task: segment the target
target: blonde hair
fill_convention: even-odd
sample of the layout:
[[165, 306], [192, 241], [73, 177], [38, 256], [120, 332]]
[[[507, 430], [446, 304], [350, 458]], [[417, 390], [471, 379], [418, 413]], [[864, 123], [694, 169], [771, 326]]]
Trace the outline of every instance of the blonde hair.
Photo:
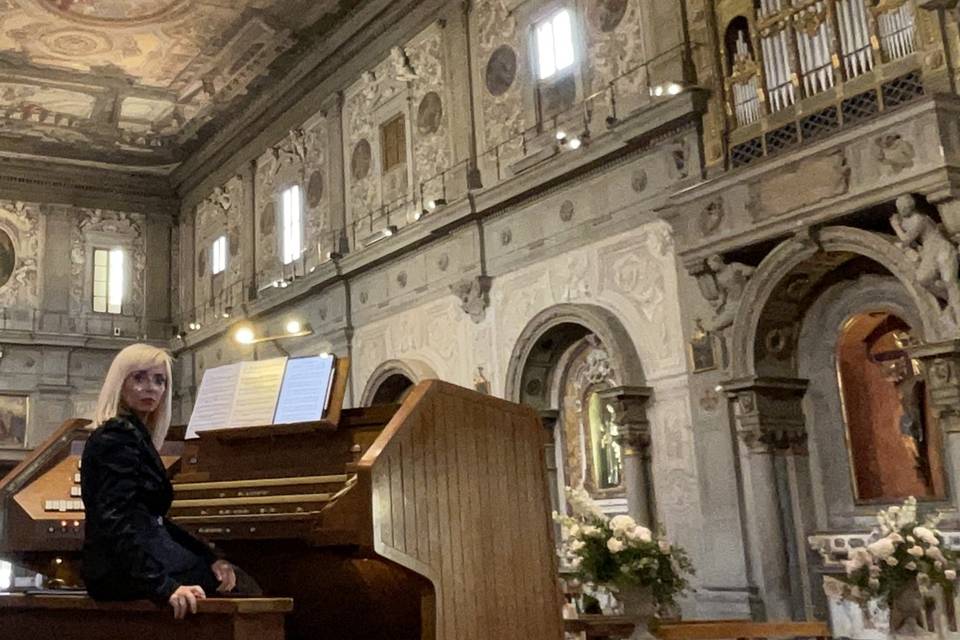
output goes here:
[[172, 410], [172, 375], [171, 356], [166, 352], [150, 345], [139, 343], [127, 347], [120, 351], [114, 359], [109, 369], [99, 396], [96, 409], [95, 422], [99, 425], [118, 415], [122, 400], [122, 388], [127, 377], [135, 371], [160, 365], [164, 365], [167, 381], [166, 388], [158, 406], [147, 418], [145, 425], [151, 434], [151, 439], [155, 447], [159, 451], [170, 425]]

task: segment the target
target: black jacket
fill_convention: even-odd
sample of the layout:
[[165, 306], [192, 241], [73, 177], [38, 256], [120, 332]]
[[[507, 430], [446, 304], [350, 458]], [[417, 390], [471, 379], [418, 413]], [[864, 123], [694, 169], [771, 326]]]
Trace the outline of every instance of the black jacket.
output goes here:
[[203, 562], [207, 567], [217, 559], [209, 547], [166, 519], [173, 495], [172, 487], [160, 457], [153, 445], [146, 428], [136, 416], [118, 416], [100, 425], [87, 441], [82, 457], [81, 472], [81, 494], [85, 507], [85, 536], [83, 560], [83, 576], [89, 594], [97, 600], [128, 600], [146, 598], [165, 603], [179, 585], [171, 575], [184, 572]]

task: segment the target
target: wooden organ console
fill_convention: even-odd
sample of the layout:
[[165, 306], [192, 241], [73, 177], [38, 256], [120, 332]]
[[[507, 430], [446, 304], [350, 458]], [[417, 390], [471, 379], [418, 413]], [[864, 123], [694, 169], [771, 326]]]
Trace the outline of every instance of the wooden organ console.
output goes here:
[[[212, 542], [258, 581], [267, 597], [292, 597], [295, 603], [286, 623], [287, 639], [390, 640], [559, 639], [563, 635], [540, 421], [532, 409], [434, 380], [420, 383], [402, 404], [336, 411], [324, 422], [202, 431], [199, 438], [173, 444], [182, 449], [170, 517], [197, 536]], [[77, 582], [82, 536], [82, 511], [43, 511], [49, 500], [69, 499], [77, 461], [90, 428], [83, 421], [70, 421], [0, 483], [0, 557], [31, 567], [67, 587]]]

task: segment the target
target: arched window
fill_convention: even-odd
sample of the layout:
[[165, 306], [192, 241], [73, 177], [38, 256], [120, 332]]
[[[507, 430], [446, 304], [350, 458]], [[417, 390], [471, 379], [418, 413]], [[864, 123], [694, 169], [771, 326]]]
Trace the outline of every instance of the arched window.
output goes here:
[[905, 349], [911, 340], [911, 328], [900, 318], [888, 312], [857, 313], [845, 323], [837, 344], [836, 361], [856, 498], [860, 501], [889, 501], [911, 496], [933, 498], [943, 497], [945, 490], [941, 454], [941, 437], [935, 419], [929, 411], [924, 383], [917, 363], [911, 359]]

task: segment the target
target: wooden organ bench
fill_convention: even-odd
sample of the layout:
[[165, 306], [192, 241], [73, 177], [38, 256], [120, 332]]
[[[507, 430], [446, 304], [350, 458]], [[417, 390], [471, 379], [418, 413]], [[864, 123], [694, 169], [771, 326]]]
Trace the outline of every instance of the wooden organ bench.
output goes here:
[[[180, 459], [170, 517], [197, 536], [213, 542], [262, 586], [266, 596], [293, 598], [295, 605], [285, 620], [288, 640], [481, 640], [558, 640], [563, 634], [540, 422], [534, 410], [436, 380], [421, 382], [401, 405], [342, 410], [334, 421], [203, 431], [199, 438], [171, 444]], [[82, 534], [82, 511], [43, 512], [46, 501], [70, 497], [75, 467], [89, 430], [81, 420], [65, 424], [56, 435], [0, 483], [0, 557], [30, 567], [65, 586], [77, 586]], [[165, 637], [167, 626], [148, 637]]]
[[198, 601], [198, 611], [183, 620], [173, 620], [172, 609], [144, 601], [98, 603], [84, 596], [0, 594], [0, 626], [6, 638], [36, 638], [38, 630], [45, 630], [45, 635], [60, 640], [89, 640], [93, 638], [142, 639], [162, 638], [166, 640], [284, 640], [284, 615], [293, 609], [293, 601], [288, 598], [214, 598]]

